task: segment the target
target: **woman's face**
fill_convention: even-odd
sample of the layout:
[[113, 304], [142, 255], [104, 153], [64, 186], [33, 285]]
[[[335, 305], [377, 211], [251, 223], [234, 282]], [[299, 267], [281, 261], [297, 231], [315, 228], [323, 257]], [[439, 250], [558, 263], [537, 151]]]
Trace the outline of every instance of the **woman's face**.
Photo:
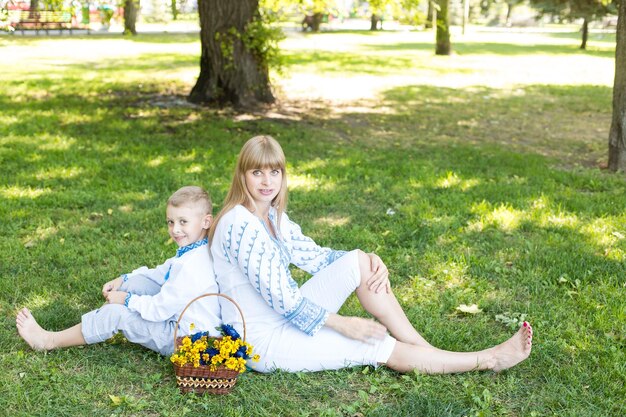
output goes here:
[[280, 169], [270, 168], [266, 168], [262, 169], [253, 169], [246, 171], [245, 176], [246, 186], [256, 205], [260, 207], [265, 207], [269, 208], [273, 199], [277, 196], [281, 189], [282, 183], [282, 172]]

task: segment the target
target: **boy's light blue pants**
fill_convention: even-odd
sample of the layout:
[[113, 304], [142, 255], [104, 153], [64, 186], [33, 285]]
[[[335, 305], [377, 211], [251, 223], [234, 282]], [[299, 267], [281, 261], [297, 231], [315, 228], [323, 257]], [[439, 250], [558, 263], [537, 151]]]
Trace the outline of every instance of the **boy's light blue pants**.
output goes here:
[[[176, 324], [176, 320], [172, 319], [162, 322], [154, 322], [143, 319], [139, 313], [131, 311], [124, 305], [116, 304], [105, 304], [100, 308], [84, 314], [81, 319], [83, 336], [87, 344], [99, 343], [108, 340], [120, 331], [131, 342], [136, 343], [167, 356], [172, 354], [174, 350], [174, 331]], [[161, 288], [158, 284], [146, 278], [139, 276], [135, 276], [122, 284], [119, 290], [139, 295], [154, 295], [160, 292]]]

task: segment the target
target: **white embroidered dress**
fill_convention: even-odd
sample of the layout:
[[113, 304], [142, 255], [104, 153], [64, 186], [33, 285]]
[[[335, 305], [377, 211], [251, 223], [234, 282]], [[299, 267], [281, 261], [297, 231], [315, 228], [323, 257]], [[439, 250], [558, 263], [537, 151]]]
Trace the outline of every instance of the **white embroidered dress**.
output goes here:
[[[242, 309], [245, 317], [248, 340], [261, 356], [261, 364], [248, 363], [256, 370], [267, 371], [278, 368], [293, 371], [304, 370], [337, 369], [349, 365], [374, 364], [387, 359], [380, 357], [391, 353], [393, 343], [388, 340], [383, 353], [375, 352], [362, 353], [363, 343], [347, 338], [332, 330], [323, 327], [330, 312], [335, 312], [360, 283], [356, 252], [347, 253], [319, 246], [310, 238], [302, 234], [300, 227], [283, 214], [278, 228], [276, 211], [272, 208], [268, 216], [278, 234], [276, 238], [271, 235], [262, 220], [242, 206], [237, 206], [222, 217], [216, 229], [211, 246], [217, 282], [221, 292], [233, 298]], [[233, 324], [241, 333], [242, 323], [239, 313], [231, 303], [220, 299], [223, 323]], [[291, 263], [315, 276], [300, 289], [293, 279], [289, 269]], [[328, 275], [328, 282], [336, 281], [338, 291], [332, 285], [309, 285], [319, 287], [309, 295], [303, 289], [320, 275]], [[332, 358], [326, 359], [319, 353], [320, 345], [329, 350]], [[324, 298], [336, 298], [338, 292], [339, 302], [327, 303]], [[345, 356], [356, 351], [357, 359]], [[331, 265], [342, 267], [332, 271]], [[308, 356], [307, 360], [301, 361], [302, 356]]]

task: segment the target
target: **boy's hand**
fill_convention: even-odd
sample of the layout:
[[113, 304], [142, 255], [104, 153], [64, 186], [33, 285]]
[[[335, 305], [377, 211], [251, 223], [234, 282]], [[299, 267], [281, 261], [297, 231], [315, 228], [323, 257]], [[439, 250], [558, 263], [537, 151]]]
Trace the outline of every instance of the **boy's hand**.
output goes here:
[[107, 294], [106, 298], [108, 303], [111, 304], [119, 304], [123, 305], [125, 304], [125, 300], [128, 293], [124, 291], [111, 291]]
[[108, 294], [112, 291], [116, 291], [119, 289], [123, 282], [122, 277], [119, 277], [110, 281], [109, 281], [103, 285], [102, 292], [103, 297], [106, 299], [108, 298]]

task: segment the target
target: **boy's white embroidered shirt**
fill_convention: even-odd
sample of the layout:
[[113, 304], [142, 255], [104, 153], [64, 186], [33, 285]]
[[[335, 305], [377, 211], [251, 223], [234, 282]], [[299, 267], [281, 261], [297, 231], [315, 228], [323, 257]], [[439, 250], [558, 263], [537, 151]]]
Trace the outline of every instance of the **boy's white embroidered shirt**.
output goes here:
[[[209, 293], [217, 293], [218, 289], [213, 269], [213, 265], [206, 239], [183, 248], [179, 248], [176, 256], [166, 260], [163, 264], [151, 269], [144, 267], [137, 269], [127, 276], [131, 279], [135, 276], [140, 275], [152, 280], [161, 286], [160, 292], [154, 296], [132, 294], [128, 301], [128, 308], [139, 313], [145, 320], [159, 322], [170, 320], [177, 320], [184, 307], [194, 298], [200, 294]], [[189, 334], [191, 322], [197, 330], [208, 331], [212, 334], [217, 335], [215, 328], [221, 324], [218, 297], [208, 297], [191, 304], [180, 323], [180, 335]]]
[[[325, 323], [329, 314], [326, 310], [302, 295], [288, 268], [291, 263], [312, 274], [316, 273], [343, 255], [345, 251], [337, 251], [319, 246], [310, 238], [302, 234], [300, 227], [283, 214], [281, 218], [280, 227], [276, 224], [277, 212], [272, 207], [269, 218], [277, 232], [277, 239], [272, 236], [261, 219], [242, 206], [237, 206], [222, 217], [216, 231], [211, 248], [215, 264], [216, 275], [222, 292], [234, 293], [251, 320], [262, 325], [276, 326], [281, 323], [280, 316], [288, 321], [307, 334], [314, 335]], [[224, 321], [235, 322], [239, 321], [237, 313], [232, 317], [225, 317], [224, 311], [233, 311], [225, 308], [222, 302]]]

